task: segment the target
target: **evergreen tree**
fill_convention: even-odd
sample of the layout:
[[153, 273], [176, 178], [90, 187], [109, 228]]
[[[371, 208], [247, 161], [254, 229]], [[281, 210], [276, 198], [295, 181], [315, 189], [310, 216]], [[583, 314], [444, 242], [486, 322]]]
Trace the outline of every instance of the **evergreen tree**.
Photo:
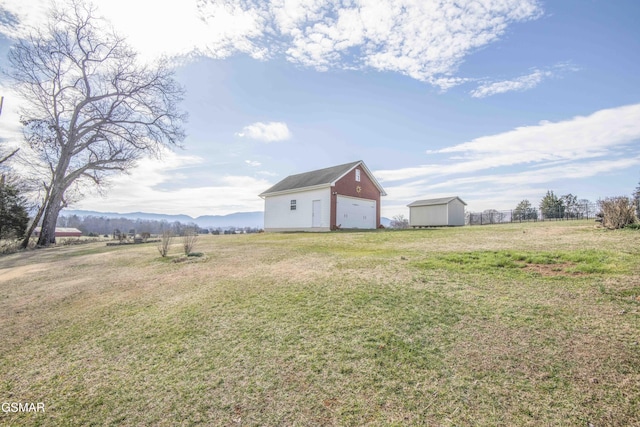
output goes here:
[[544, 219], [560, 218], [564, 218], [564, 213], [565, 207], [563, 201], [555, 195], [553, 191], [549, 190], [541, 201], [540, 206], [541, 213]]
[[15, 238], [21, 238], [25, 233], [29, 219], [27, 211], [25, 207], [26, 203], [25, 199], [21, 196], [17, 188], [4, 182], [4, 175], [0, 179], [0, 239]]
[[529, 201], [525, 199], [518, 204], [513, 212], [513, 221], [520, 221], [537, 220], [537, 211], [533, 207]]

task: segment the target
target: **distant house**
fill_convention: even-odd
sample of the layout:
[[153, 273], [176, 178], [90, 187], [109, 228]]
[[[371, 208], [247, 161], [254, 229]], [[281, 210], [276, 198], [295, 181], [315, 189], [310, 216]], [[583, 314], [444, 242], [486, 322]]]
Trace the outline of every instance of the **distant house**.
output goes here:
[[419, 227], [444, 226], [461, 226], [465, 225], [465, 209], [466, 203], [458, 197], [451, 197], [421, 200], [416, 201], [408, 205], [410, 209], [410, 216], [409, 225], [414, 228]]
[[380, 200], [386, 193], [362, 160], [349, 163], [289, 176], [259, 195], [265, 200], [264, 221], [264, 231], [326, 231], [338, 229], [376, 229], [380, 223]]
[[[82, 236], [82, 232], [75, 228], [70, 228], [56, 227], [55, 232], [55, 237], [78, 237]], [[33, 233], [35, 237], [39, 237], [41, 231], [41, 227], [36, 227]]]

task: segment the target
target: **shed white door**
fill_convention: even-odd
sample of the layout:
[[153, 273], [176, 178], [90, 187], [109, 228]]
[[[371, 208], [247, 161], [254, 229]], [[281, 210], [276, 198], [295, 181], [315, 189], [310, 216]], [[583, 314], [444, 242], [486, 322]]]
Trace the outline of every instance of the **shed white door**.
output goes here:
[[338, 196], [337, 199], [336, 220], [336, 224], [343, 228], [376, 229], [376, 201], [372, 200]]
[[312, 203], [312, 227], [321, 227], [321, 200], [313, 200]]

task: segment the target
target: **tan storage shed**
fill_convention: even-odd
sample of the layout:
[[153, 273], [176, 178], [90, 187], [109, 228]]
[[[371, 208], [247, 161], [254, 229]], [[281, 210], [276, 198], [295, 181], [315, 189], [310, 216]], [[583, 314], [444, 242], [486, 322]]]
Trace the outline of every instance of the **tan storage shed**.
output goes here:
[[409, 226], [416, 228], [423, 227], [446, 226], [465, 226], [465, 209], [466, 203], [458, 197], [451, 197], [421, 200], [416, 201], [408, 205], [410, 209], [410, 217]]

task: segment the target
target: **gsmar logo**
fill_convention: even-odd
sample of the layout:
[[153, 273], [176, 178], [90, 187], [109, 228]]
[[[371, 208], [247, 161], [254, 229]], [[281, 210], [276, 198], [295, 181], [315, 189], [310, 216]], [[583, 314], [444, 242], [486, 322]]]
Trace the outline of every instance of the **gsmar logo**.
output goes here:
[[26, 403], [18, 402], [4, 402], [0, 405], [2, 412], [6, 413], [29, 412], [45, 412], [45, 404], [42, 402], [32, 403], [34, 402], [24, 402]]

